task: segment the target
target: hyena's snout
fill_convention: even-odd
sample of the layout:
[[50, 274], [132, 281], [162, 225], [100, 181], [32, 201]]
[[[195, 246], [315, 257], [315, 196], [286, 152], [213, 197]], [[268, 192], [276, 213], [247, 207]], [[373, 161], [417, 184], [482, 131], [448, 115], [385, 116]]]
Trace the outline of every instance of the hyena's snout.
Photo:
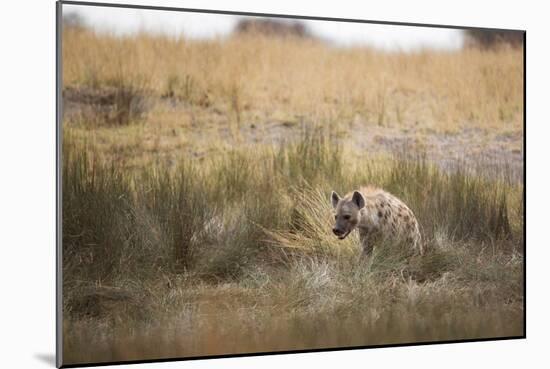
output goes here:
[[345, 239], [349, 234], [351, 231], [352, 230], [348, 228], [350, 227], [335, 225], [332, 230], [334, 234], [335, 235], [341, 240]]
[[333, 230], [333, 233], [337, 236], [342, 236], [345, 232], [345, 231], [337, 227], [333, 227], [332, 232]]

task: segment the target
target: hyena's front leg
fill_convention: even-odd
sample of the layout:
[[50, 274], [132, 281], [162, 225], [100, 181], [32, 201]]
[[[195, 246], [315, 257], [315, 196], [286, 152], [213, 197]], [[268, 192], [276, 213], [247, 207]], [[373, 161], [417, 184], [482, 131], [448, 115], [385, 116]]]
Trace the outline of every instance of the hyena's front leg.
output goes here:
[[360, 241], [362, 250], [362, 254], [361, 256], [362, 258], [366, 258], [371, 254], [373, 249], [373, 245], [372, 241], [366, 231], [364, 231], [359, 233], [360, 237]]

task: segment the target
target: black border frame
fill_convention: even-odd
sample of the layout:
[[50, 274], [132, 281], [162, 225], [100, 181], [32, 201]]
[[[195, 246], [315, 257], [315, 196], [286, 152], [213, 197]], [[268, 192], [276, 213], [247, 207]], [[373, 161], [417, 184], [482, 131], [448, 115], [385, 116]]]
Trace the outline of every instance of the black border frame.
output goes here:
[[[526, 67], [527, 31], [523, 29], [513, 29], [417, 23], [405, 22], [384, 21], [283, 14], [279, 14], [188, 8], [95, 2], [62, 0], [56, 0], [56, 91], [56, 219], [56, 368], [67, 368], [152, 363], [242, 357], [321, 352], [380, 348], [403, 347], [476, 342], [499, 341], [523, 339], [527, 338], [526, 272], [527, 268], [526, 246], [527, 242], [527, 230], [526, 162], [527, 155], [526, 124]], [[262, 17], [341, 22], [402, 26], [441, 28], [464, 30], [506, 31], [515, 31], [523, 33], [523, 187], [523, 215], [524, 219], [523, 236], [523, 335], [516, 336], [417, 342], [360, 346], [330, 347], [324, 348], [259, 352], [168, 358], [140, 360], [83, 363], [63, 365], [63, 350], [62, 267], [62, 161], [62, 58], [62, 8], [63, 4], [70, 5], [167, 11], [210, 14]]]

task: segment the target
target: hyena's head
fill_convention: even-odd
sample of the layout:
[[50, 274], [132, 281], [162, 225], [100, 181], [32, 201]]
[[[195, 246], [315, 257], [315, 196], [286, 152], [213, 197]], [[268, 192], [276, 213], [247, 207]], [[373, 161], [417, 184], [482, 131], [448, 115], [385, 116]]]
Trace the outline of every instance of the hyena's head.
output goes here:
[[363, 196], [360, 192], [356, 191], [351, 195], [341, 198], [336, 192], [332, 191], [331, 200], [335, 213], [335, 224], [333, 228], [333, 233], [341, 240], [345, 239], [355, 228], [359, 222], [360, 215], [360, 211], [365, 205], [365, 200]]

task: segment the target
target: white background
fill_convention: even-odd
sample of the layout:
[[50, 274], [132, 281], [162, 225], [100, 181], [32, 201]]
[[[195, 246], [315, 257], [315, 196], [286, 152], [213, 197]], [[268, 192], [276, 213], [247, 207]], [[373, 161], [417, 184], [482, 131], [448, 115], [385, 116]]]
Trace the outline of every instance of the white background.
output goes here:
[[[55, 5], [53, 0], [3, 2], [0, 14], [1, 39], [0, 70], [0, 251], [0, 282], [0, 367], [52, 367], [54, 351], [55, 305], [54, 293], [55, 277], [55, 132], [54, 128], [55, 96]], [[527, 295], [528, 311], [527, 340], [426, 346], [225, 359], [152, 364], [132, 367], [171, 368], [299, 368], [312, 366], [327, 368], [350, 366], [373, 367], [471, 368], [476, 367], [518, 368], [523, 366], [548, 367], [549, 318], [548, 275], [549, 270], [548, 213], [544, 208], [548, 203], [548, 166], [550, 130], [549, 113], [549, 36], [548, 15], [543, 2], [462, 0], [453, 2], [413, 0], [365, 2], [342, 0], [323, 3], [288, 0], [256, 2], [250, 0], [154, 1], [131, 0], [135, 3], [213, 9], [411, 22], [527, 29], [527, 126], [528, 157]]]

